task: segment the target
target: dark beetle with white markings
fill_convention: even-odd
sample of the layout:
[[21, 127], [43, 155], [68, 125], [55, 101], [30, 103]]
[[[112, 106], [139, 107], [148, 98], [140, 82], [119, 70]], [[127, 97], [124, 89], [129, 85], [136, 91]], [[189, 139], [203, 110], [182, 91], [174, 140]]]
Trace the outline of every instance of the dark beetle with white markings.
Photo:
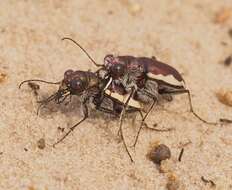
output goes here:
[[[64, 38], [61, 40], [69, 40], [76, 44], [89, 58], [97, 67], [101, 67], [96, 72], [96, 74], [101, 80], [106, 81], [105, 86], [101, 90], [101, 95], [99, 99], [101, 104], [105, 96], [107, 96], [117, 101], [120, 106], [120, 123], [119, 130], [125, 146], [127, 150], [126, 144], [123, 138], [122, 129], [123, 118], [128, 108], [132, 107], [139, 111], [142, 117], [142, 121], [133, 146], [136, 144], [140, 132], [143, 125], [145, 125], [145, 120], [153, 108], [161, 98], [172, 100], [172, 95], [187, 93], [189, 98], [190, 110], [198, 119], [205, 123], [215, 125], [216, 123], [207, 121], [199, 116], [193, 109], [190, 92], [185, 86], [185, 82], [181, 74], [174, 68], [167, 64], [157, 60], [154, 56], [150, 58], [146, 57], [122, 56], [106, 55], [104, 59], [104, 64], [97, 64], [82, 46], [72, 39], [70, 38]], [[127, 152], [130, 157], [131, 161], [133, 161], [128, 149]], [[141, 114], [144, 110], [145, 115]]]
[[149, 99], [158, 98], [158, 95], [167, 94], [167, 89], [183, 89], [185, 83], [182, 77], [178, 71], [172, 67], [155, 59], [154, 57], [150, 58], [145, 57], [119, 56], [107, 55], [104, 59], [104, 67], [108, 72], [104, 76], [110, 78], [110, 82], [114, 86], [113, 89], [120, 85], [125, 89], [124, 94], [131, 92], [131, 89], [134, 88], [135, 92], [134, 98], [142, 102], [148, 103]]
[[[146, 57], [120, 56], [107, 55], [104, 59], [104, 67], [108, 72], [105, 76], [110, 78], [111, 85], [115, 86], [122, 85], [126, 92], [123, 93], [129, 93], [134, 90], [133, 98], [139, 101], [143, 102], [149, 99], [153, 101], [158, 101], [158, 95], [164, 96], [165, 95], [173, 95], [178, 94], [187, 93], [189, 98], [190, 110], [196, 117], [205, 123], [210, 124], [218, 124], [213, 122], [209, 122], [203, 119], [197, 114], [194, 112], [193, 107], [191, 101], [191, 97], [190, 92], [185, 86], [185, 82], [183, 78], [179, 72], [174, 68], [169, 65], [159, 61], [154, 57], [150, 58]], [[116, 89], [115, 87], [112, 89]]]
[[[185, 86], [185, 82], [183, 78], [179, 72], [174, 68], [169, 65], [159, 61], [154, 57], [150, 58], [146, 57], [120, 56], [107, 55], [104, 59], [104, 65], [102, 70], [106, 70], [106, 75], [105, 73], [104, 78], [109, 78], [109, 81], [106, 87], [112, 91], [115, 90], [123, 95], [127, 94], [129, 93], [131, 98], [143, 103], [150, 105], [150, 106], [142, 120], [142, 123], [136, 137], [134, 144], [134, 147], [138, 139], [143, 123], [149, 114], [160, 98], [172, 98], [172, 95], [179, 94], [187, 93], [188, 95], [190, 110], [198, 119], [205, 123], [214, 125], [218, 124], [214, 122], [209, 122], [199, 116], [193, 109], [190, 92]], [[124, 91], [117, 90], [120, 86]], [[123, 107], [126, 108], [127, 104]], [[129, 98], [127, 102], [130, 102]]]
[[193, 109], [190, 92], [185, 86], [185, 82], [181, 74], [174, 68], [167, 64], [157, 60], [155, 57], [148, 58], [148, 57], [121, 56], [115, 56], [111, 54], [105, 56], [103, 65], [97, 64], [85, 50], [77, 42], [70, 38], [63, 38], [63, 40], [69, 40], [73, 42], [85, 52], [86, 54], [95, 65], [100, 68], [97, 72], [101, 78], [108, 80], [108, 82], [104, 90], [109, 93], [117, 93], [123, 96], [125, 96], [129, 94], [128, 98], [125, 102], [125, 109], [131, 98], [139, 102], [151, 105], [148, 112], [152, 109], [160, 97], [171, 99], [172, 95], [179, 94], [187, 93], [189, 98], [190, 110], [198, 119], [205, 123], [214, 125], [218, 123], [213, 122], [209, 122], [199, 116]]
[[[59, 85], [59, 89], [53, 94], [47, 98], [41, 101], [37, 102], [41, 104], [38, 108], [37, 113], [38, 114], [39, 109], [43, 106], [47, 105], [49, 102], [54, 101], [58, 104], [60, 104], [70, 97], [70, 102], [72, 96], [79, 96], [81, 104], [81, 109], [83, 117], [79, 122], [72, 126], [66, 134], [54, 144], [54, 146], [62, 141], [79, 125], [86, 120], [89, 116], [89, 106], [93, 107], [97, 110], [119, 117], [119, 116], [123, 109], [124, 105], [117, 97], [113, 97], [104, 93], [102, 91], [105, 86], [106, 81], [98, 77], [97, 74], [89, 71], [79, 71], [67, 70], [64, 74], [63, 80], [59, 82], [50, 82], [38, 79], [34, 79], [26, 80], [20, 83], [19, 88], [25, 83], [34, 82], [41, 82], [51, 84]], [[142, 114], [138, 105], [137, 101], [131, 101], [127, 108], [125, 112], [140, 112], [142, 116]], [[122, 137], [123, 143], [130, 158], [132, 162], [133, 160], [131, 156], [125, 143], [123, 136]]]
[[[101, 65], [96, 63], [86, 51], [76, 42], [70, 38], [64, 38], [61, 40], [70, 40], [83, 50], [93, 63], [100, 68], [95, 73], [88, 71], [79, 71], [67, 70], [64, 74], [64, 79], [59, 82], [49, 82], [42, 80], [27, 80], [22, 82], [19, 87], [24, 83], [35, 81], [59, 85], [58, 91], [42, 101], [39, 101], [41, 107], [54, 100], [55, 102], [59, 104], [65, 101], [65, 99], [74, 95], [78, 96], [81, 100], [82, 110], [84, 116], [78, 123], [71, 127], [69, 131], [59, 140], [54, 145], [58, 144], [60, 142], [88, 117], [88, 110], [87, 103], [93, 104], [97, 110], [112, 114], [120, 117], [120, 121], [119, 134], [120, 134], [127, 152], [132, 162], [133, 160], [123, 136], [122, 124], [125, 113], [130, 112], [139, 112], [142, 118], [142, 121], [133, 146], [135, 146], [140, 132], [143, 126], [147, 126], [145, 120], [153, 108], [161, 98], [171, 100], [173, 95], [187, 93], [188, 95], [191, 112], [200, 120], [208, 124], [216, 124], [218, 123], [209, 122], [203, 119], [197, 114], [194, 112], [191, 101], [191, 96], [189, 90], [186, 88], [184, 79], [176, 69], [167, 64], [157, 60], [155, 57], [148, 58], [148, 57], [121, 56], [107, 55], [104, 59], [104, 64]], [[146, 115], [142, 115], [144, 111]]]

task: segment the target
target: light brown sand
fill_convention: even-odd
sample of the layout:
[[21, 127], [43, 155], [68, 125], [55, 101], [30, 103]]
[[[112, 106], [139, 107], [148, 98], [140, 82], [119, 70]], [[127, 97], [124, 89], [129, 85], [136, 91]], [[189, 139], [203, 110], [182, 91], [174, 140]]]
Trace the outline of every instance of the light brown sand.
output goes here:
[[[175, 67], [182, 73], [193, 95], [193, 103], [197, 112], [209, 120], [216, 121], [219, 117], [232, 118], [232, 108], [221, 104], [215, 96], [215, 92], [221, 88], [232, 88], [232, 67], [225, 67], [220, 63], [232, 50], [232, 40], [227, 33], [228, 29], [232, 26], [232, 18], [228, 19], [225, 23], [217, 24], [213, 22], [215, 15], [221, 8], [232, 6], [231, 0], [194, 0], [182, 1], [164, 0], [160, 1], [146, 0], [138, 0], [135, 5], [126, 0], [113, 1], [101, 0], [92, 1], [70, 0], [65, 1], [55, 0], [39, 0], [35, 1], [19, 0], [1, 0], [0, 5], [0, 72], [7, 74], [6, 80], [0, 83], [0, 153], [0, 189], [52, 190], [63, 189], [93, 190], [134, 189], [159, 190], [166, 189], [167, 175], [159, 173], [155, 165], [145, 157], [151, 144], [158, 142], [165, 144], [170, 147], [172, 154], [170, 165], [180, 184], [180, 189], [193, 190], [210, 189], [210, 185], [205, 184], [200, 180], [201, 176], [214, 181], [217, 189], [227, 190], [232, 189], [232, 126], [214, 126], [206, 125], [196, 119], [188, 112], [187, 99], [185, 95], [177, 96], [173, 102], [157, 107], [147, 121], [151, 125], [157, 122], [159, 127], [174, 127], [175, 131], [163, 133], [153, 132], [144, 130], [141, 135], [136, 150], [132, 152], [136, 164], [131, 164], [122, 144], [117, 139], [117, 121], [100, 113], [92, 114], [92, 118], [87, 121], [77, 129], [62, 143], [54, 149], [50, 146], [63, 134], [56, 128], [61, 127], [67, 128], [71, 126], [81, 118], [78, 105], [75, 100], [72, 106], [61, 107], [53, 106], [43, 110], [38, 117], [35, 112], [37, 108], [36, 99], [26, 84], [21, 91], [17, 86], [22, 80], [33, 78], [39, 78], [51, 81], [61, 80], [64, 71], [68, 69], [97, 70], [81, 51], [72, 44], [67, 42], [61, 42], [61, 38], [65, 36], [71, 37], [81, 43], [98, 62], [102, 62], [104, 55], [111, 53], [122, 55], [129, 54], [139, 56], [155, 56]], [[130, 119], [126, 121], [125, 128], [126, 139], [128, 144], [132, 144], [139, 122], [138, 116], [134, 126]], [[45, 96], [55, 91], [57, 87], [46, 85], [41, 85], [40, 95]], [[182, 145], [187, 142], [192, 142], [187, 145], [181, 162], [176, 161]], [[46, 141], [46, 148], [42, 150], [38, 149], [36, 141], [44, 137]]]

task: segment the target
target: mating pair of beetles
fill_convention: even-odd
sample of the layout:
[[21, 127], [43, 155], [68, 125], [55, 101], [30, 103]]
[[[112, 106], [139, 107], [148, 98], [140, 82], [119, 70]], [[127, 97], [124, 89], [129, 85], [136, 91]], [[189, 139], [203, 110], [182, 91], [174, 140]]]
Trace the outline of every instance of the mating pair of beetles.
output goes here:
[[80, 44], [70, 38], [64, 38], [61, 40], [67, 40], [71, 41], [77, 45], [99, 69], [95, 72], [85, 71], [77, 71], [69, 70], [65, 71], [63, 80], [59, 82], [50, 82], [38, 79], [26, 80], [21, 82], [20, 86], [25, 83], [35, 81], [59, 85], [59, 90], [44, 100], [38, 102], [40, 105], [38, 110], [43, 106], [52, 101], [54, 101], [58, 104], [60, 104], [69, 97], [74, 95], [80, 97], [82, 111], [84, 116], [80, 121], [70, 128], [68, 132], [54, 144], [54, 146], [64, 140], [76, 127], [87, 119], [89, 115], [88, 110], [88, 105], [93, 104], [96, 109], [104, 112], [118, 116], [120, 121], [119, 128], [119, 134], [131, 161], [134, 162], [128, 149], [124, 139], [122, 127], [124, 117], [126, 113], [133, 112], [139, 112], [142, 119], [134, 144], [135, 147], [139, 134], [143, 126], [146, 125], [145, 120], [153, 108], [160, 99], [172, 99], [172, 95], [185, 93], [188, 95], [190, 110], [198, 119], [207, 124], [217, 124], [215, 123], [206, 121], [197, 114], [193, 109], [190, 92], [185, 86], [185, 81], [179, 72], [174, 68], [169, 65], [159, 61], [154, 57], [149, 58], [147, 57], [122, 56], [106, 55], [104, 59], [104, 64], [97, 64], [94, 60]]

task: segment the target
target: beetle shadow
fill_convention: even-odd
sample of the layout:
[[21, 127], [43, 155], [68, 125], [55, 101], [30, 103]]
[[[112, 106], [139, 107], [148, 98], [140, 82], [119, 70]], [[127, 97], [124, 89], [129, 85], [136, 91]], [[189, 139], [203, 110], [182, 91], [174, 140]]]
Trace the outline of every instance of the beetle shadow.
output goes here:
[[[83, 117], [81, 102], [79, 97], [73, 96], [72, 96], [70, 100], [69, 97], [63, 102], [59, 104], [58, 104], [54, 101], [52, 101], [48, 103], [41, 107], [39, 103], [37, 105], [37, 109], [39, 109], [38, 114], [39, 117], [43, 117], [46, 118], [47, 116], [51, 116], [51, 115], [60, 113], [65, 115], [67, 117], [72, 117], [79, 116], [80, 118]], [[87, 104], [89, 115], [88, 119], [102, 119], [106, 122], [111, 121], [115, 119], [119, 118], [119, 116], [114, 115], [100, 111], [95, 109], [94, 105], [88, 104]], [[46, 99], [49, 95], [48, 93], [41, 95], [39, 99], [42, 100]]]
[[56, 103], [54, 100], [50, 101], [49, 102], [42, 105], [39, 101], [43, 101], [47, 99], [51, 94], [46, 93], [41, 95], [40, 96], [37, 101], [38, 102], [37, 107], [37, 115], [40, 117], [44, 117], [52, 115], [56, 113], [68, 114], [74, 111], [76, 111], [77, 107], [80, 107], [80, 103], [79, 103], [75, 101], [75, 105], [77, 106], [71, 105], [73, 104], [72, 101], [69, 100], [69, 98], [60, 103]]

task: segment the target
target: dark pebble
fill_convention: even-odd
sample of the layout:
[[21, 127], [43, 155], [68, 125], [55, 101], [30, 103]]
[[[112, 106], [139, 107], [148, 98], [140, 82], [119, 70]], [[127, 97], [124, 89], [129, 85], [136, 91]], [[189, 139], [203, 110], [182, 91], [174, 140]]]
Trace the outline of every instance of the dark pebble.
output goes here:
[[40, 138], [42, 139], [38, 140], [37, 145], [39, 149], [44, 149], [45, 147], [45, 139], [44, 138]]
[[165, 160], [170, 158], [171, 156], [171, 152], [169, 148], [165, 145], [163, 144], [161, 144], [152, 149], [148, 155], [150, 160], [157, 164], [160, 164], [162, 160]]

